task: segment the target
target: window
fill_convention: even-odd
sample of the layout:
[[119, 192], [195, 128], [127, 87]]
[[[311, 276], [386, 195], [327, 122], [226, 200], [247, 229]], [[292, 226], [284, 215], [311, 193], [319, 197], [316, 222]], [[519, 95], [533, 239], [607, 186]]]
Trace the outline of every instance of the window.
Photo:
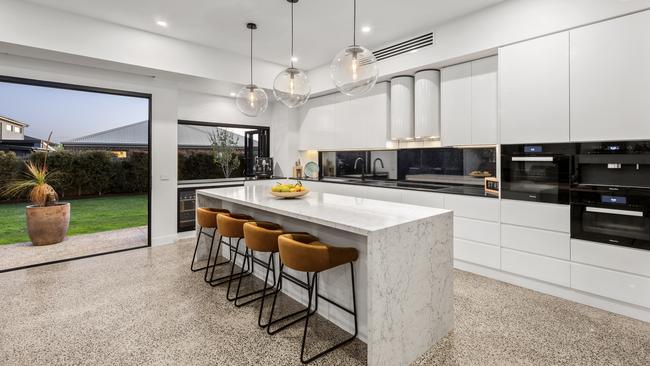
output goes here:
[[179, 121], [178, 128], [178, 181], [210, 180], [241, 178], [254, 175], [255, 157], [269, 157], [269, 127], [263, 127], [235, 125], [185, 121]]
[[7, 131], [11, 131], [12, 129], [12, 125], [8, 124], [7, 123], [6, 128]]
[[127, 157], [127, 151], [111, 151], [112, 155], [116, 158], [121, 159], [126, 159]]
[[14, 132], [19, 133], [21, 133], [21, 128], [17, 126], [14, 127]]

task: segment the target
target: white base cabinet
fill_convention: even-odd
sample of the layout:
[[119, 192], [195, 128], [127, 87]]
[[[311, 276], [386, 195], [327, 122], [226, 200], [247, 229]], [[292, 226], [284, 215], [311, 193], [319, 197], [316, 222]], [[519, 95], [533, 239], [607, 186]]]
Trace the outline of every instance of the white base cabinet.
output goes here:
[[502, 248], [501, 251], [501, 269], [505, 271], [531, 278], [567, 287], [570, 287], [570, 262], [533, 254]]
[[594, 294], [632, 304], [645, 307], [650, 309], [650, 278], [615, 271], [576, 263], [571, 263], [571, 287], [574, 289]]
[[[650, 320], [650, 252], [642, 250], [580, 240], [570, 239], [569, 230], [569, 206], [541, 203], [478, 197], [333, 183], [305, 181], [306, 185], [312, 189], [331, 193], [454, 210], [454, 260], [460, 268], [555, 295], [645, 320]], [[252, 181], [245, 184], [262, 184], [273, 185], [275, 181]]]

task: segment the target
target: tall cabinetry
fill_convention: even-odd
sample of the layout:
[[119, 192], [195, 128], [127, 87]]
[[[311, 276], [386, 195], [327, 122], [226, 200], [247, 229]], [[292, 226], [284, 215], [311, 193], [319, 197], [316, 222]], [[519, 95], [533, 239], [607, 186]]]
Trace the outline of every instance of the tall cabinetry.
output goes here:
[[571, 139], [575, 141], [650, 139], [650, 11], [647, 11], [576, 29], [570, 32], [571, 58]]
[[448, 67], [441, 70], [441, 139], [442, 145], [447, 146], [475, 144], [497, 144], [497, 57], [494, 56]]
[[569, 142], [569, 32], [564, 32], [508, 46], [499, 49], [499, 89], [500, 111], [500, 143], [505, 144], [536, 142], [540, 143], [557, 142]]

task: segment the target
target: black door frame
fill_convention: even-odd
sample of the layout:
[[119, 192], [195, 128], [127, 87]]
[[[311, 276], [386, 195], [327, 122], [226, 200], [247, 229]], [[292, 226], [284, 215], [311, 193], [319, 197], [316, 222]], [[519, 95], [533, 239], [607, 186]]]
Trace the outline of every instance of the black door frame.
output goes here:
[[149, 181], [147, 211], [148, 209], [147, 245], [133, 248], [123, 249], [113, 251], [57, 260], [3, 270], [0, 270], [1, 273], [70, 261], [80, 259], [144, 248], [151, 247], [151, 227], [152, 185], [153, 181], [152, 168], [152, 102], [152, 95], [147, 93], [136, 92], [114, 89], [99, 87], [40, 80], [0, 75], [0, 82], [63, 89], [106, 94], [143, 98], [148, 100], [148, 157]]

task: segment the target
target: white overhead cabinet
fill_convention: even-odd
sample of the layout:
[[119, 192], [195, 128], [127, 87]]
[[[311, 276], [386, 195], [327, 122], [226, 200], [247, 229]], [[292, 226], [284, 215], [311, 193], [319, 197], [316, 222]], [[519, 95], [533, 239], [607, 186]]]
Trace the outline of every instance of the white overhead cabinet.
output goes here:
[[447, 146], [477, 144], [497, 144], [497, 138], [497, 57], [494, 56], [445, 68], [441, 72], [441, 139], [442, 145]]
[[[568, 142], [570, 129], [569, 92], [569, 32], [564, 32], [508, 46], [499, 49], [499, 91], [500, 113], [500, 140], [501, 144], [559, 142]], [[600, 70], [592, 76], [597, 79], [600, 74], [607, 73], [607, 70]]]
[[571, 67], [571, 140], [576, 141], [605, 140], [633, 140], [650, 138], [650, 10], [577, 29], [570, 31]]
[[440, 138], [440, 71], [436, 70], [423, 70], [415, 74], [414, 90], [414, 132], [415, 138]]
[[389, 116], [389, 82], [377, 83], [374, 88], [366, 94], [352, 98], [339, 93], [313, 98], [300, 108], [299, 145], [299, 150], [324, 150], [385, 148], [388, 137]]
[[411, 76], [399, 76], [391, 79], [390, 112], [390, 133], [391, 139], [396, 140], [410, 139], [414, 138], [414, 78]]

